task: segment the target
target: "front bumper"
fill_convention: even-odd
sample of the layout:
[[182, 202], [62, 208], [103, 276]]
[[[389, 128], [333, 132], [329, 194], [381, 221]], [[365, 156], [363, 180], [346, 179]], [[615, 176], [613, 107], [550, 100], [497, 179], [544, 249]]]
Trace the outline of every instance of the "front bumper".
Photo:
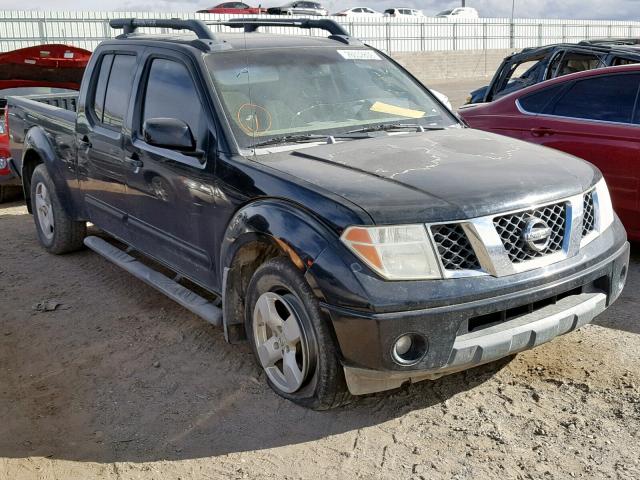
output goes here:
[[[588, 323], [616, 300], [623, 288], [629, 261], [629, 243], [622, 241], [616, 249], [609, 249], [607, 254], [596, 261], [575, 265], [563, 275], [552, 279], [547, 284], [531, 283], [518, 289], [489, 298], [403, 312], [383, 313], [366, 313], [341, 307], [323, 306], [332, 320], [342, 355], [346, 380], [351, 393], [358, 395], [400, 387], [403, 383], [435, 378], [486, 363], [536, 346]], [[426, 339], [427, 353], [415, 364], [408, 366], [401, 365], [394, 361], [392, 352], [395, 339], [407, 333], [418, 333]], [[487, 326], [481, 324], [485, 318]]]

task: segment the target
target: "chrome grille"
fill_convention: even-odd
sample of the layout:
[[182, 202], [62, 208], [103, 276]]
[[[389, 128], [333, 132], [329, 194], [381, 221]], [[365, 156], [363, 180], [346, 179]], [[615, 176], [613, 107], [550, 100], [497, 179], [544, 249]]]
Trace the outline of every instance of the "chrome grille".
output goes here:
[[[494, 224], [506, 251], [512, 263], [518, 263], [561, 251], [565, 234], [566, 212], [566, 202], [545, 206], [531, 210], [494, 218]], [[533, 217], [542, 220], [551, 228], [551, 235], [549, 243], [546, 248], [539, 252], [530, 248], [523, 239], [524, 230], [528, 222]]]
[[479, 270], [480, 266], [476, 255], [461, 225], [459, 224], [445, 224], [441, 225], [435, 225], [430, 228], [441, 259], [443, 266], [446, 270]]
[[591, 191], [584, 194], [583, 207], [582, 236], [584, 237], [595, 230], [595, 208], [594, 204], [593, 191]]

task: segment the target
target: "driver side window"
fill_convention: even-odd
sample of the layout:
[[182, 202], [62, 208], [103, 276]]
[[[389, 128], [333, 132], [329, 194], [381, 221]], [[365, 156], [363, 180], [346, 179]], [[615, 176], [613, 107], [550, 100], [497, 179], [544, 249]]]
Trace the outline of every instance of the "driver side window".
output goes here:
[[147, 119], [156, 118], [174, 118], [184, 121], [190, 128], [196, 142], [200, 145], [203, 139], [206, 126], [204, 114], [195, 84], [186, 66], [176, 61], [158, 58], [153, 60], [149, 73], [144, 100], [141, 127]]

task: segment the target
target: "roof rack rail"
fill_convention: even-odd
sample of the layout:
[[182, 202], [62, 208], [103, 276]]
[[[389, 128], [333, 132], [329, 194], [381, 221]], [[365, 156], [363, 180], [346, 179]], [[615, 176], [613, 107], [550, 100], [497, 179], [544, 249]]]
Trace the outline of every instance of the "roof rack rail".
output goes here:
[[640, 44], [640, 38], [602, 38], [598, 39], [594, 39], [584, 40], [579, 42], [580, 45], [601, 45], [624, 46], [635, 46]]
[[332, 36], [350, 38], [351, 36], [347, 30], [335, 21], [327, 19], [307, 19], [303, 18], [293, 19], [271, 19], [249, 18], [242, 18], [238, 19], [233, 19], [223, 22], [223, 25], [233, 28], [244, 28], [244, 32], [254, 32], [260, 27], [274, 26], [277, 27], [291, 27], [305, 29], [319, 29], [329, 32]]
[[188, 30], [194, 32], [199, 40], [217, 40], [213, 33], [204, 22], [197, 20], [169, 19], [147, 19], [125, 18], [123, 19], [114, 19], [109, 22], [112, 29], [123, 29], [123, 37], [135, 33], [138, 28], [146, 27], [155, 28], [162, 28], [178, 30]]

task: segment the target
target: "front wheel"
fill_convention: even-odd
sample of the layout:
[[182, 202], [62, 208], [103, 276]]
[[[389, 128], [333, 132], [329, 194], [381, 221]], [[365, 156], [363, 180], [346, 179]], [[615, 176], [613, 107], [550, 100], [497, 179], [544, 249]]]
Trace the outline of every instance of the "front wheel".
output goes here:
[[321, 314], [316, 299], [301, 273], [285, 258], [277, 258], [269, 261], [257, 269], [249, 283], [246, 306], [246, 330], [258, 363], [263, 368], [269, 384], [276, 393], [304, 407], [320, 410], [332, 408], [348, 403], [350, 395], [347, 389], [342, 368], [328, 324]]
[[65, 211], [58, 196], [53, 182], [44, 164], [40, 164], [35, 168], [31, 181], [31, 204], [38, 237], [41, 244], [49, 253], [60, 254], [71, 252], [81, 248], [86, 234], [86, 223], [73, 220]]

